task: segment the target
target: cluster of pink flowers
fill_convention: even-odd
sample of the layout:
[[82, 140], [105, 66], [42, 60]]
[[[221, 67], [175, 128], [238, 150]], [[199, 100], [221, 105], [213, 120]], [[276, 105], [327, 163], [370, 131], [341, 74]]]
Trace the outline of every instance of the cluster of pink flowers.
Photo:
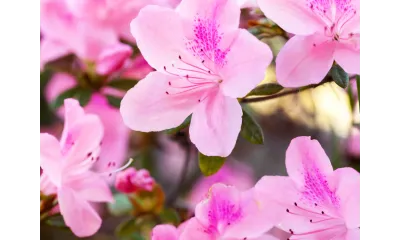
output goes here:
[[[72, 53], [77, 57], [76, 66], [80, 71], [101, 77], [109, 82], [121, 77], [141, 80], [125, 94], [105, 86], [92, 94], [88, 104], [82, 108], [75, 99], [66, 99], [58, 113], [64, 121], [64, 129], [60, 140], [47, 133], [41, 133], [41, 193], [57, 195], [58, 206], [66, 224], [78, 238], [89, 236], [99, 231], [102, 220], [92, 203], [113, 202], [110, 185], [116, 172], [115, 189], [128, 194], [142, 190], [151, 191], [156, 183], [147, 170], [125, 169], [131, 162], [120, 168], [127, 159], [129, 131], [149, 132], [175, 128], [191, 115], [189, 139], [203, 155], [226, 157], [233, 151], [241, 128], [243, 111], [238, 99], [243, 98], [264, 79], [267, 68], [274, 59], [269, 47], [246, 30], [239, 28], [241, 8], [259, 6], [265, 15], [289, 33], [295, 34], [283, 47], [276, 58], [277, 81], [284, 87], [298, 87], [321, 82], [334, 64], [338, 64], [349, 74], [360, 74], [360, 5], [359, 0], [165, 0], [41, 0], [41, 70], [50, 62]], [[286, 232], [290, 239], [337, 239], [356, 240], [360, 238], [359, 201], [360, 174], [352, 168], [333, 169], [329, 159], [318, 142], [307, 137], [296, 137], [290, 144], [286, 153], [286, 167], [288, 176], [264, 176], [254, 185], [251, 181], [239, 186], [228, 185], [240, 180], [239, 174], [225, 166], [210, 182], [212, 186], [204, 198], [199, 202], [198, 196], [191, 198], [196, 215], [176, 228], [171, 225], [157, 225], [152, 232], [152, 240], [272, 240], [281, 238], [271, 233], [271, 229], [278, 228]], [[66, 73], [56, 73], [47, 87], [45, 96], [50, 102], [67, 89], [79, 85], [77, 76]], [[122, 97], [120, 110], [110, 106], [104, 94]], [[136, 44], [141, 54], [134, 57], [132, 47], [123, 41]]]
[[254, 187], [244, 191], [240, 191], [235, 187], [219, 183], [214, 184], [210, 189], [206, 198], [195, 206], [195, 216], [182, 224], [177, 229], [171, 225], [159, 225], [154, 228], [152, 234], [152, 240], [214, 240], [221, 239], [240, 240], [247, 239], [255, 240], [280, 239], [269, 232], [274, 226], [288, 232], [289, 239], [338, 239], [355, 240], [360, 238], [360, 216], [359, 212], [360, 196], [360, 174], [352, 168], [341, 168], [334, 171], [329, 159], [318, 142], [307, 137], [296, 137], [290, 144], [286, 153], [286, 168], [289, 176], [264, 176], [256, 183]]

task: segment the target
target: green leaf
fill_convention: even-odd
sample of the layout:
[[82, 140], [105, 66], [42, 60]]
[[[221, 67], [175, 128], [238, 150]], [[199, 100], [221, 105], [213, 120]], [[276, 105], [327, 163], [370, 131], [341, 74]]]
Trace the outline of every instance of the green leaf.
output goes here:
[[357, 85], [358, 95], [358, 99], [359, 107], [360, 109], [360, 77], [358, 74], [356, 77]]
[[159, 216], [162, 222], [165, 223], [170, 223], [177, 226], [180, 222], [180, 217], [177, 211], [171, 208], [166, 208], [168, 209], [163, 209]]
[[347, 93], [349, 98], [349, 104], [351, 108], [352, 112], [354, 111], [355, 103], [353, 92], [352, 86], [353, 85], [349, 84], [347, 89]]
[[262, 144], [264, 143], [264, 139], [263, 132], [261, 127], [256, 121], [248, 112], [247, 110], [243, 109], [242, 108], [243, 111], [242, 122], [240, 134], [241, 136], [250, 142], [254, 144]]
[[116, 235], [120, 238], [127, 239], [132, 239], [133, 237], [132, 238], [133, 233], [138, 232], [140, 232], [140, 225], [138, 225], [135, 218], [131, 218], [126, 221], [125, 221], [118, 225], [115, 231]]
[[199, 152], [198, 158], [199, 160], [199, 166], [202, 173], [206, 176], [210, 176], [216, 173], [223, 165], [226, 159], [227, 158], [216, 156], [206, 156]]
[[73, 97], [78, 100], [80, 104], [82, 107], [86, 106], [89, 102], [91, 98], [93, 91], [89, 89], [85, 88], [81, 88], [80, 90], [79, 88]]
[[343, 88], [345, 88], [348, 86], [349, 82], [349, 78], [348, 74], [338, 65], [336, 64], [332, 67], [331, 71], [331, 75], [333, 79], [336, 84]]
[[191, 115], [187, 117], [182, 124], [175, 128], [173, 128], [165, 130], [166, 133], [172, 135], [172, 134], [176, 134], [187, 127], [188, 127], [191, 121], [191, 119], [192, 115]]
[[119, 109], [120, 108], [121, 100], [123, 99], [110, 95], [105, 95], [109, 104], [114, 107]]
[[131, 79], [119, 79], [111, 81], [106, 85], [108, 86], [117, 89], [127, 91], [135, 86], [138, 82], [137, 80]]
[[72, 88], [67, 90], [63, 92], [51, 103], [51, 107], [56, 110], [64, 104], [64, 100], [68, 98], [72, 98], [80, 88], [79, 86]]
[[114, 195], [114, 203], [108, 203], [107, 206], [108, 209], [111, 214], [115, 216], [120, 216], [128, 214], [133, 211], [133, 207], [127, 195], [118, 193]]
[[258, 86], [250, 92], [247, 96], [259, 96], [270, 95], [275, 94], [279, 92], [283, 89], [284, 89], [282, 86], [276, 83], [267, 83]]

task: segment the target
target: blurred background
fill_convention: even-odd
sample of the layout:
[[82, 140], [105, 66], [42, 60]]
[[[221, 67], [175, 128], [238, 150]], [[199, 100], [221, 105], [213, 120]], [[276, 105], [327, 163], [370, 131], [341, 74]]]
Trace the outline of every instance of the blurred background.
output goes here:
[[[88, 96], [74, 93], [69, 95], [86, 104], [85, 110], [99, 115], [106, 129], [106, 134], [101, 157], [105, 161], [115, 161], [120, 166], [130, 158], [134, 159], [133, 166], [138, 169], [146, 167], [165, 192], [166, 204], [178, 209], [182, 209], [182, 214], [189, 214], [195, 203], [202, 198], [213, 183], [220, 182], [234, 185], [243, 190], [249, 188], [263, 175], [286, 175], [285, 164], [285, 152], [291, 140], [298, 136], [309, 136], [319, 141], [331, 160], [334, 168], [349, 166], [353, 167], [359, 171], [360, 159], [359, 106], [357, 100], [357, 90], [354, 79], [350, 80], [349, 88], [343, 89], [333, 82], [295, 94], [261, 102], [245, 104], [242, 106], [253, 115], [263, 130], [264, 143], [259, 145], [250, 143], [240, 136], [234, 150], [221, 170], [213, 176], [203, 178], [198, 167], [197, 151], [188, 139], [187, 129], [171, 134], [166, 132], [152, 133], [132, 132], [124, 126], [118, 110], [118, 102], [124, 93], [123, 88], [110, 88], [110, 82], [123, 79], [135, 81], [139, 80], [152, 70], [141, 56], [131, 37], [127, 36], [126, 29], [115, 31], [119, 42], [130, 46], [133, 51], [119, 68], [107, 73], [98, 74], [94, 78], [90, 66], [94, 61], [88, 61], [86, 56], [73, 51], [47, 59], [43, 59], [49, 39], [56, 39], [56, 35], [46, 23], [65, 17], [65, 13], [79, 15], [60, 0], [41, 0], [41, 80], [40, 84], [41, 122], [40, 131], [50, 133], [59, 137], [63, 129], [62, 108], [55, 103], [65, 91], [77, 86], [89, 86], [90, 92]], [[248, 29], [261, 40], [270, 46], [275, 55], [290, 36], [271, 29], [269, 23], [257, 9], [247, 8], [242, 11], [242, 27]], [[115, 235], [116, 227], [129, 217], [110, 213], [110, 208], [106, 206], [97, 206], [103, 217], [103, 226], [97, 234], [87, 239], [121, 239]], [[62, 226], [41, 224], [41, 239], [77, 239], [74, 235]], [[103, 20], [114, 18], [116, 4], [112, 6], [104, 5], [97, 8], [108, 11], [109, 17], [99, 20], [97, 15], [93, 13], [90, 19], [83, 19], [90, 24], [94, 17], [97, 25], [114, 29], [112, 24]], [[127, 6], [123, 9], [131, 11], [124, 16], [127, 20], [116, 19], [128, 24], [142, 6]], [[274, 64], [271, 64], [262, 83], [276, 82]], [[160, 3], [174, 7], [177, 3], [165, 1]], [[96, 168], [100, 171], [106, 167], [100, 163]], [[75, 30], [71, 30], [68, 34], [79, 34]], [[134, 235], [131, 239], [145, 239]], [[128, 2], [119, 0], [120, 4]]]

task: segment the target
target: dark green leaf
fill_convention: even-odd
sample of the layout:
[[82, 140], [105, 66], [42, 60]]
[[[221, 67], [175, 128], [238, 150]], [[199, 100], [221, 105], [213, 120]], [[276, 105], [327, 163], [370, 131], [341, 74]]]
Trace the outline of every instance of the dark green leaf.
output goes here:
[[51, 107], [56, 110], [64, 104], [64, 100], [68, 98], [73, 98], [77, 92], [80, 88], [79, 86], [72, 88], [67, 90], [63, 92], [51, 103]]
[[250, 92], [247, 96], [259, 96], [270, 95], [275, 94], [281, 91], [283, 88], [282, 86], [276, 83], [267, 83], [258, 86]]
[[188, 127], [191, 121], [191, 119], [192, 115], [191, 115], [187, 117], [182, 124], [175, 128], [173, 128], [165, 130], [166, 133], [169, 134], [175, 134], [179, 132], [185, 128]]
[[177, 211], [171, 208], [166, 208], [168, 209], [163, 209], [159, 216], [163, 223], [170, 223], [177, 226], [180, 222], [180, 217]]
[[115, 231], [116, 231], [116, 235], [120, 238], [125, 238], [123, 239], [129, 238], [127, 239], [132, 239], [132, 235], [136, 232], [140, 232], [140, 225], [138, 225], [135, 218], [132, 218], [125, 221], [118, 225]]
[[353, 92], [352, 86], [353, 85], [349, 84], [347, 90], [348, 95], [349, 99], [349, 103], [352, 110], [353, 113], [353, 111], [355, 106], [355, 102]]
[[53, 70], [57, 72], [62, 72], [71, 73], [73, 72], [73, 68], [72, 68], [74, 60], [76, 58], [74, 54], [69, 54], [61, 57], [52, 61], [46, 63], [45, 68]]
[[112, 203], [108, 203], [107, 206], [110, 213], [115, 216], [121, 216], [129, 213], [132, 212], [133, 208], [133, 207], [127, 195], [119, 193], [114, 195], [114, 200], [116, 200]]
[[109, 104], [114, 107], [119, 109], [120, 108], [121, 100], [123, 99], [110, 95], [105, 95]]
[[85, 88], [81, 88], [80, 90], [79, 88], [73, 97], [78, 100], [80, 104], [82, 107], [86, 106], [89, 102], [91, 98], [93, 92], [92, 91], [92, 90]]
[[119, 79], [111, 81], [107, 84], [110, 87], [121, 90], [127, 91], [135, 86], [138, 82], [137, 80], [129, 79]]
[[264, 140], [263, 132], [261, 127], [256, 121], [247, 111], [247, 110], [243, 109], [242, 123], [241, 128], [240, 135], [244, 138], [250, 142], [254, 144], [263, 144]]
[[199, 160], [199, 166], [202, 173], [206, 176], [210, 176], [216, 173], [223, 165], [226, 159], [222, 157], [216, 156], [206, 156], [199, 152], [198, 158]]
[[358, 74], [356, 77], [357, 85], [358, 95], [358, 99], [359, 107], [360, 109], [360, 77]]
[[338, 65], [336, 64], [332, 67], [331, 71], [331, 75], [333, 79], [336, 84], [343, 88], [345, 88], [348, 86], [349, 82], [349, 78], [348, 74]]

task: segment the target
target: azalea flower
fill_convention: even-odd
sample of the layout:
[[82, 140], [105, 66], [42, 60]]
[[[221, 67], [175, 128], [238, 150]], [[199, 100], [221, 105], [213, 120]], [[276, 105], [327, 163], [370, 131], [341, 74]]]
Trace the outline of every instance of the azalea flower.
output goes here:
[[258, 4], [266, 16], [275, 22], [285, 30], [296, 35], [287, 42], [281, 50], [276, 59], [276, 68], [277, 80], [282, 86], [289, 87], [296, 87], [318, 83], [325, 77], [335, 60], [348, 74], [360, 74], [360, 0], [258, 0]]
[[148, 171], [149, 170], [144, 169], [136, 170], [136, 169], [132, 167], [120, 172], [116, 175], [115, 184], [115, 188], [121, 192], [128, 194], [142, 190], [148, 191], [152, 191], [153, 188], [155, 183], [154, 179], [153, 179]]
[[267, 45], [259, 41], [246, 30], [238, 28], [240, 15], [240, 9], [236, 1], [226, 0], [183, 0], [174, 10], [157, 6], [148, 6], [142, 9], [137, 17], [131, 22], [131, 31], [143, 56], [151, 66], [157, 70], [148, 75], [126, 94], [121, 103], [121, 113], [126, 125], [134, 130], [144, 132], [157, 131], [177, 127], [191, 114], [190, 139], [203, 154], [211, 156], [228, 156], [234, 147], [241, 127], [242, 110], [236, 98], [243, 97], [259, 83], [264, 79], [266, 69], [272, 59], [272, 53]]
[[[205, 240], [230, 239], [230, 240], [257, 239], [274, 226], [273, 217], [266, 210], [266, 204], [258, 202], [255, 199], [252, 191], [239, 192], [235, 187], [217, 183], [213, 185], [210, 189], [208, 197], [197, 205], [195, 211], [195, 217], [189, 221], [183, 230], [180, 239]], [[264, 217], [270, 218], [266, 221]]]
[[273, 176], [264, 176], [256, 185], [254, 190], [260, 199], [260, 201], [268, 199], [275, 203], [270, 205], [270, 211], [276, 211], [277, 215], [281, 215], [281, 221], [278, 225], [282, 230], [290, 232], [292, 236], [288, 239], [313, 239], [318, 240], [335, 239], [358, 240], [360, 236], [360, 176], [358, 172], [351, 168], [341, 168], [333, 171], [330, 161], [318, 141], [309, 139], [311, 137], [296, 137], [290, 144], [286, 153], [286, 166], [289, 177]]
[[91, 170], [93, 165], [98, 159], [103, 133], [103, 127], [99, 118], [95, 115], [85, 113], [76, 100], [70, 99], [66, 99], [64, 104], [65, 106], [65, 123], [63, 132], [59, 142], [54, 136], [44, 133], [40, 134], [41, 147], [40, 151], [41, 161], [41, 167], [44, 171], [41, 175], [41, 190], [45, 190], [47, 194], [56, 193], [58, 201], [59, 210], [62, 215], [67, 226], [69, 226], [74, 234], [79, 237], [84, 237], [92, 235], [99, 230], [102, 220], [91, 204], [95, 202], [112, 202], [113, 198], [107, 183], [105, 177], [120, 169], [99, 173]]

